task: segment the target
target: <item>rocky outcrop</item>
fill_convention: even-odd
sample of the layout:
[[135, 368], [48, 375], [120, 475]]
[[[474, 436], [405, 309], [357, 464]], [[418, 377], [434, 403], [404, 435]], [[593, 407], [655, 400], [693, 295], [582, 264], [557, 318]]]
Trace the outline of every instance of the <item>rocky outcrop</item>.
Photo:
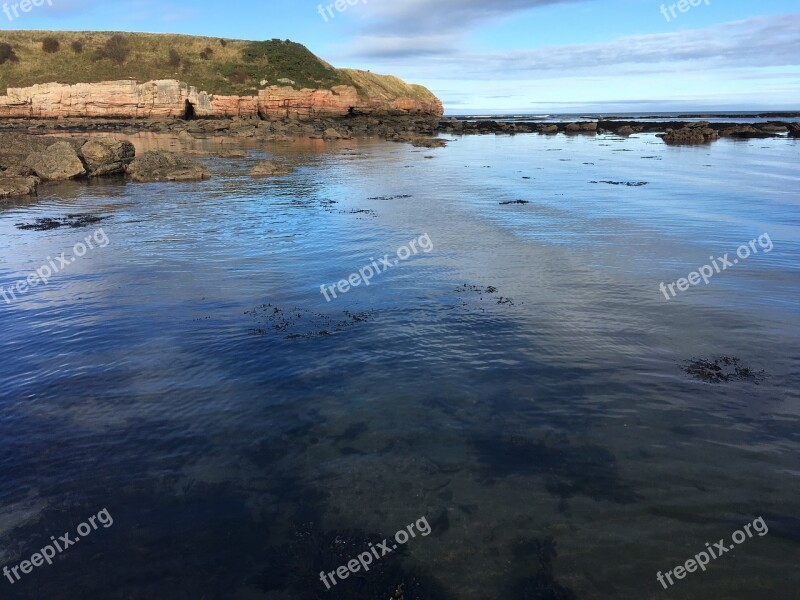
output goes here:
[[67, 85], [56, 83], [41, 84], [23, 88], [8, 88], [6, 96], [0, 96], [0, 117], [23, 118], [134, 118], [161, 119], [203, 117], [223, 118], [236, 117], [272, 119], [286, 118], [303, 120], [327, 117], [343, 117], [356, 114], [403, 115], [421, 114], [435, 116], [443, 115], [442, 102], [433, 96], [429, 99], [361, 95], [355, 87], [345, 85], [324, 89], [295, 89], [290, 86], [271, 86], [259, 91], [258, 96], [231, 96], [210, 94], [186, 83], [175, 80], [157, 80], [140, 84], [130, 80]]
[[[764, 138], [773, 137], [777, 131], [773, 129], [767, 129], [766, 126], [760, 126], [757, 128], [751, 125], [740, 125], [720, 130], [719, 135], [723, 137], [727, 137], [743, 139], [756, 138]], [[785, 127], [782, 131], [786, 131]]]
[[179, 154], [165, 151], [150, 151], [136, 157], [128, 167], [127, 172], [133, 181], [144, 182], [171, 181], [185, 181], [207, 179], [210, 173], [206, 166], [186, 158]]
[[657, 134], [661, 137], [665, 143], [673, 145], [689, 145], [709, 143], [719, 138], [719, 132], [709, 127], [709, 122], [699, 122], [689, 124], [682, 128], [678, 129], [668, 128], [664, 134]]
[[565, 132], [570, 133], [595, 133], [597, 130], [597, 122], [575, 122], [569, 123], [564, 127]]

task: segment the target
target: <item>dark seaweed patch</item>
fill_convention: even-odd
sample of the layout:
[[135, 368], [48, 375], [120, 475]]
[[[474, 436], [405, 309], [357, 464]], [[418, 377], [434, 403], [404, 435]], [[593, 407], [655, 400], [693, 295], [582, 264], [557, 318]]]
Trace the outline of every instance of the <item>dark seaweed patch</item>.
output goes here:
[[[484, 294], [490, 299], [496, 301], [496, 304], [507, 305], [515, 305], [514, 301], [510, 298], [497, 295], [499, 290], [493, 286], [482, 287], [466, 283], [456, 288], [455, 292], [459, 294], [477, 294], [480, 301], [484, 301]], [[461, 307], [466, 307], [467, 303], [463, 298], [459, 298]]]
[[756, 371], [749, 367], [742, 366], [740, 358], [725, 356], [713, 360], [707, 359], [693, 359], [687, 362], [682, 366], [682, 370], [696, 379], [710, 383], [718, 383], [734, 381], [751, 381], [757, 385], [766, 378], [765, 371]]
[[109, 218], [108, 216], [100, 216], [84, 214], [70, 214], [65, 217], [53, 219], [54, 218], [36, 218], [33, 223], [18, 223], [14, 226], [21, 230], [26, 230], [45, 231], [55, 229], [62, 227], [81, 228], [100, 222]]
[[648, 182], [634, 181], [636, 182], [628, 182], [616, 181], [604, 180], [602, 181], [593, 181], [589, 182], [595, 184], [599, 183], [603, 183], [613, 185], [621, 185], [631, 187], [636, 187], [643, 186], [648, 184]]
[[259, 326], [249, 330], [249, 334], [262, 336], [268, 334], [270, 330], [279, 333], [284, 333], [286, 339], [292, 340], [299, 339], [310, 339], [318, 337], [325, 337], [335, 333], [343, 331], [357, 324], [369, 321], [374, 314], [371, 310], [358, 313], [343, 311], [344, 318], [338, 320], [331, 316], [317, 313], [296, 307], [286, 309], [272, 304], [262, 304], [245, 313], [258, 321]]
[[410, 198], [413, 196], [407, 194], [403, 194], [401, 195], [385, 196], [381, 196], [368, 198], [368, 200], [386, 200], [405, 199]]

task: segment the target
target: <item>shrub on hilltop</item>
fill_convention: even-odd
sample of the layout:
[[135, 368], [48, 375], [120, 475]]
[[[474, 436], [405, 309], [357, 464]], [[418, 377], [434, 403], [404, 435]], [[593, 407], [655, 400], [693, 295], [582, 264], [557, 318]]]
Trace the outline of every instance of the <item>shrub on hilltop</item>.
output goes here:
[[42, 41], [42, 50], [46, 53], [54, 53], [59, 51], [60, 47], [60, 42], [56, 38], [52, 37], [45, 37]]
[[13, 48], [10, 44], [2, 42], [4, 43], [0, 43], [0, 65], [4, 64], [7, 62], [15, 63], [19, 62], [19, 59], [15, 53]]
[[127, 38], [117, 34], [110, 37], [98, 52], [99, 59], [107, 59], [115, 64], [120, 65], [126, 61], [131, 51], [129, 42]]

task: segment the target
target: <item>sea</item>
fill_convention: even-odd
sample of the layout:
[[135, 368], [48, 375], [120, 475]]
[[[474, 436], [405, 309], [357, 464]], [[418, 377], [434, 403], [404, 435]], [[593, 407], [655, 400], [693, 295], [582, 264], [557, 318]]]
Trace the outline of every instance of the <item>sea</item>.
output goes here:
[[[0, 291], [0, 340], [0, 568], [0, 597], [28, 599], [303, 599], [438, 600], [715, 598], [793, 600], [800, 584], [800, 461], [800, 139], [720, 140], [705, 146], [667, 146], [655, 135], [608, 136], [443, 136], [448, 146], [431, 149], [373, 139], [260, 143], [212, 138], [195, 142], [212, 178], [198, 182], [138, 183], [114, 177], [41, 185], [37, 198], [0, 201]], [[294, 169], [288, 175], [253, 179], [249, 170], [264, 159], [283, 161]], [[187, 151], [177, 139], [132, 135], [137, 151], [158, 148]], [[244, 149], [244, 158], [214, 156], [221, 149]]]

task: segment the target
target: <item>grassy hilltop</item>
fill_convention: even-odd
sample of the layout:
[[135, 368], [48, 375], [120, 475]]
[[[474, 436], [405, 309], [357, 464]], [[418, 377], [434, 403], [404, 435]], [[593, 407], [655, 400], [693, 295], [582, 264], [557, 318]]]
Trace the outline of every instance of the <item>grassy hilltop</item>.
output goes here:
[[407, 84], [398, 78], [349, 69], [337, 69], [316, 56], [303, 45], [286, 40], [250, 41], [168, 34], [109, 32], [6, 31], [0, 34], [0, 95], [9, 87], [23, 87], [41, 83], [57, 82], [68, 84], [126, 79], [131, 78], [141, 82], [158, 79], [178, 79], [213, 94], [238, 95], [255, 95], [265, 85], [290, 85], [277, 80], [284, 79], [293, 81], [295, 88], [329, 88], [335, 85], [354, 85], [361, 94], [382, 96], [390, 99], [402, 96], [418, 99], [433, 99], [433, 94], [422, 86]]

